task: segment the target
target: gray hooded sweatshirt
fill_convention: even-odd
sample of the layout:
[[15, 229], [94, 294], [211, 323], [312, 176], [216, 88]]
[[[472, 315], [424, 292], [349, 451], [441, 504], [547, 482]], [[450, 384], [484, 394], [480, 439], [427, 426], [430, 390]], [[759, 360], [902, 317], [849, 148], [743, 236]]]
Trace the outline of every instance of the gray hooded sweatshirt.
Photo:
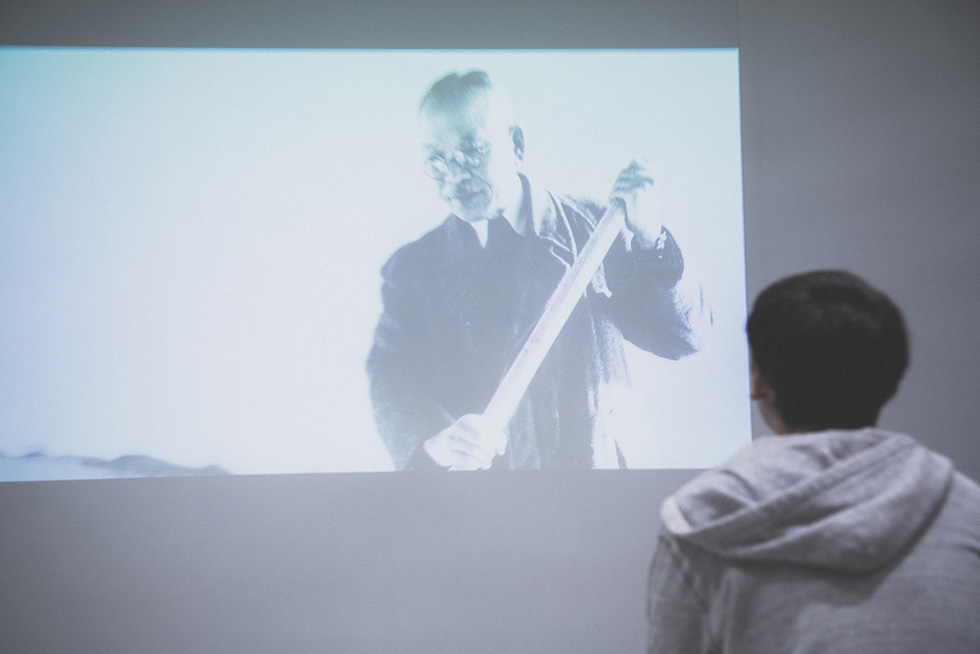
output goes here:
[[851, 653], [980, 654], [980, 487], [954, 470], [949, 460], [923, 447], [907, 436], [873, 428], [769, 437], [755, 441], [725, 465], [700, 475], [664, 502], [661, 510], [662, 532], [651, 568], [648, 598], [649, 627], [649, 653]]

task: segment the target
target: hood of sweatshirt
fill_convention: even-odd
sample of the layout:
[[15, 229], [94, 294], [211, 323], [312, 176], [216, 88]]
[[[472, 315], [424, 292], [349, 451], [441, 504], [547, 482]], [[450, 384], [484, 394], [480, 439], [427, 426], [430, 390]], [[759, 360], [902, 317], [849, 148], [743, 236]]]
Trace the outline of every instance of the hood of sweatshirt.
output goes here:
[[887, 565], [923, 529], [941, 507], [953, 477], [951, 461], [927, 449], [906, 435], [871, 428], [853, 431], [832, 431], [768, 437], [756, 440], [726, 464], [698, 476], [665, 501], [661, 509], [662, 526], [674, 536], [724, 558], [735, 560], [785, 562], [847, 572], [868, 572]]

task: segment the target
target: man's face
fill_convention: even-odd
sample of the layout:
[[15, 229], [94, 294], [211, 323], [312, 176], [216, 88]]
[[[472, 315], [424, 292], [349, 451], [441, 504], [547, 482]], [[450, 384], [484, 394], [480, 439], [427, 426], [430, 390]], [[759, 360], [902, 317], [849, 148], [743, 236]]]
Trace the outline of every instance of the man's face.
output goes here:
[[423, 130], [423, 147], [427, 173], [437, 181], [440, 195], [454, 213], [462, 219], [471, 222], [491, 218], [512, 200], [515, 189], [521, 189], [516, 167], [522, 155], [522, 144], [517, 144], [506, 121], [500, 120], [486, 93], [481, 93], [457, 108], [436, 107], [423, 111], [421, 118]]

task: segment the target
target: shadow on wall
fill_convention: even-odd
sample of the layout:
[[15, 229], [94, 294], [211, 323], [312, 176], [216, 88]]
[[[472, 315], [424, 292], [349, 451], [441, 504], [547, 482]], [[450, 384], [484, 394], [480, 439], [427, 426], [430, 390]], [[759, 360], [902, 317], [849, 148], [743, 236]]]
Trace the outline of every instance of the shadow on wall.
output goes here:
[[182, 466], [144, 455], [126, 455], [110, 460], [93, 457], [67, 456], [53, 456], [40, 452], [34, 452], [18, 457], [9, 457], [0, 452], [0, 481], [62, 480], [149, 477], [163, 477], [205, 475], [224, 475], [229, 473], [219, 466], [189, 467]]

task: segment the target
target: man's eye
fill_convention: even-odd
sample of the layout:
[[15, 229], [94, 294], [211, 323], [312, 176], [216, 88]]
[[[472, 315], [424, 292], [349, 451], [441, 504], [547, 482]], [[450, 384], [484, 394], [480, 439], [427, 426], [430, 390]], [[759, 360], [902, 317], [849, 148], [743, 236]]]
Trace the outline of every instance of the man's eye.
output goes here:
[[467, 146], [461, 150], [465, 155], [470, 156], [483, 156], [487, 154], [489, 150], [489, 146], [485, 145], [479, 145], [473, 144]]
[[423, 168], [427, 175], [435, 179], [440, 179], [445, 175], [448, 169], [447, 162], [439, 155], [432, 154], [423, 161]]

